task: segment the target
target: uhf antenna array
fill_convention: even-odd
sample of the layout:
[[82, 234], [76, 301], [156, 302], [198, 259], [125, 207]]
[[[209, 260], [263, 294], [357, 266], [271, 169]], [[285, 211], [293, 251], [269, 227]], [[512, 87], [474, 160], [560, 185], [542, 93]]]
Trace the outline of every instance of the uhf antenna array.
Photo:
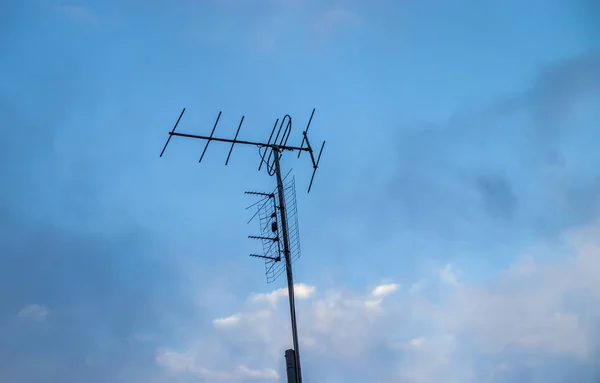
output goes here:
[[[281, 262], [284, 255], [281, 236], [281, 232], [279, 229], [281, 220], [281, 210], [278, 205], [278, 192], [276, 188], [272, 193], [252, 192], [245, 192], [245, 194], [259, 196], [260, 200], [247, 207], [247, 209], [255, 207], [256, 211], [248, 223], [258, 217], [261, 234], [258, 236], [249, 236], [250, 239], [260, 240], [262, 244], [263, 254], [249, 254], [252, 257], [264, 259], [265, 263], [265, 272], [267, 283], [273, 283], [285, 270], [285, 263]], [[299, 231], [295, 185], [295, 180], [293, 176], [286, 183], [287, 175], [284, 179], [284, 189], [290, 251], [291, 261], [293, 264], [300, 256], [300, 246]]]
[[252, 192], [245, 193], [263, 198], [253, 206], [258, 206], [257, 211], [261, 224], [261, 235], [249, 237], [261, 241], [263, 245], [263, 255], [251, 254], [252, 257], [264, 259], [268, 284], [273, 281], [286, 270], [292, 330], [293, 349], [286, 351], [285, 355], [287, 368], [288, 383], [302, 383], [297, 330], [292, 262], [299, 257], [300, 253], [294, 179], [284, 185], [284, 179], [281, 175], [280, 159], [285, 151], [298, 152], [298, 159], [303, 151], [308, 153], [312, 164], [313, 170], [308, 189], [310, 193], [315, 176], [325, 144], [324, 140], [316, 157], [309, 140], [308, 133], [315, 111], [311, 113], [306, 129], [302, 133], [302, 141], [300, 147], [288, 145], [288, 141], [292, 131], [292, 118], [288, 115], [276, 120], [268, 140], [264, 142], [256, 142], [237, 139], [245, 117], [242, 116], [233, 139], [215, 137], [214, 134], [220, 119], [222, 112], [219, 112], [209, 136], [175, 132], [177, 127], [185, 111], [185, 107], [181, 112], [159, 156], [162, 157], [173, 136], [205, 140], [205, 145], [198, 162], [201, 162], [210, 143], [214, 141], [227, 143], [231, 144], [225, 163], [228, 165], [233, 149], [236, 144], [253, 146], [258, 148], [260, 157], [259, 171], [265, 166], [269, 175], [276, 177], [277, 185], [276, 190], [270, 193]]

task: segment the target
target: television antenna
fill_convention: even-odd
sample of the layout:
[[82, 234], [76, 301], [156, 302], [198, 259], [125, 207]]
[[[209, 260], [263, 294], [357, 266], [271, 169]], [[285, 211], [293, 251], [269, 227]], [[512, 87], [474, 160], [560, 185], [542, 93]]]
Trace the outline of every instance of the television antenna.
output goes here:
[[[309, 140], [308, 133], [315, 111], [313, 108], [306, 128], [302, 133], [303, 138], [300, 146], [289, 146], [288, 142], [292, 128], [292, 117], [286, 114], [281, 120], [276, 120], [268, 140], [264, 142], [258, 142], [239, 140], [238, 136], [245, 117], [242, 116], [233, 139], [217, 137], [213, 136], [223, 112], [219, 112], [209, 136], [175, 132], [177, 127], [185, 111], [183, 108], [160, 154], [162, 157], [172, 137], [180, 137], [204, 140], [206, 143], [198, 162], [203, 159], [209, 145], [213, 141], [231, 144], [225, 163], [228, 165], [234, 146], [238, 144], [257, 147], [260, 155], [259, 172], [265, 166], [268, 174], [276, 178], [276, 188], [272, 193], [252, 192], [245, 193], [263, 198], [253, 206], [257, 206], [257, 213], [261, 221], [261, 235], [249, 237], [263, 242], [263, 254], [250, 254], [251, 257], [264, 259], [265, 263], [267, 282], [272, 282], [281, 274], [286, 271], [292, 333], [293, 349], [286, 351], [285, 355], [287, 370], [288, 383], [302, 383], [295, 305], [294, 283], [292, 265], [293, 261], [298, 258], [300, 253], [299, 242], [295, 193], [295, 182], [293, 177], [285, 184], [281, 172], [280, 160], [284, 152], [297, 152], [299, 157], [304, 151], [309, 154], [313, 169], [307, 192], [310, 193], [315, 176], [325, 144], [324, 140], [316, 157]], [[290, 227], [290, 217], [294, 220]], [[280, 267], [282, 260], [282, 254], [284, 264]]]

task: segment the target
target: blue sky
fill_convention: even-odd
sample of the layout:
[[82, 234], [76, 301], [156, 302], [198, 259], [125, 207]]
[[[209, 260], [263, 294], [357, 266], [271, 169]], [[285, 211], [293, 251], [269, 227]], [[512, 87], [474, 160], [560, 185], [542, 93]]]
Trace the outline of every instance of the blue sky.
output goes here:
[[293, 167], [297, 183], [302, 256], [295, 265], [304, 380], [336, 382], [592, 382], [598, 379], [600, 275], [600, 156], [596, 148], [600, 138], [600, 49], [599, 8], [593, 0], [411, 1], [222, 0], [65, 2], [29, 1], [0, 3], [0, 107], [3, 144], [0, 159], [0, 382], [260, 382], [284, 380], [283, 350], [291, 347], [283, 279], [267, 286], [261, 263], [246, 256], [261, 249], [245, 237], [257, 232], [244, 208], [251, 202], [244, 190], [272, 190], [274, 179], [256, 171], [259, 157], [256, 149], [236, 147], [229, 166], [224, 166], [228, 147], [212, 143], [202, 164], [197, 163], [203, 143], [173, 139], [163, 159], [157, 156], [182, 107], [188, 108], [178, 130], [207, 135], [218, 112], [223, 111], [218, 134], [233, 136], [240, 117], [246, 115], [240, 139], [265, 140], [275, 119], [289, 113], [294, 120], [291, 142], [299, 142], [312, 108], [317, 109], [310, 131], [314, 141], [328, 141], [311, 195], [305, 193], [311, 171], [308, 158], [283, 157], [284, 172]]

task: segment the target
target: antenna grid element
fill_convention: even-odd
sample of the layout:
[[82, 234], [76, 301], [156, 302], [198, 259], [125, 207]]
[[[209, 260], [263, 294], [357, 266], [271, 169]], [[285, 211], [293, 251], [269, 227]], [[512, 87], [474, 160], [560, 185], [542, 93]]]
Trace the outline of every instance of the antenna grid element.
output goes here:
[[[278, 192], [276, 188], [272, 193], [247, 192], [244, 194], [254, 195], [258, 195], [262, 197], [258, 202], [251, 205], [248, 208], [256, 207], [256, 212], [248, 223], [258, 217], [260, 228], [260, 236], [249, 236], [249, 238], [262, 241], [263, 255], [250, 254], [251, 257], [259, 258], [263, 258], [265, 263], [265, 272], [267, 283], [271, 283], [277, 280], [282, 273], [286, 270], [285, 264], [281, 258], [286, 256], [283, 252], [281, 235], [279, 228], [282, 221], [281, 210], [278, 205]], [[284, 194], [286, 210], [291, 263], [293, 263], [301, 256], [297, 205], [295, 185], [295, 176], [286, 181], [287, 176], [283, 178], [284, 184]]]

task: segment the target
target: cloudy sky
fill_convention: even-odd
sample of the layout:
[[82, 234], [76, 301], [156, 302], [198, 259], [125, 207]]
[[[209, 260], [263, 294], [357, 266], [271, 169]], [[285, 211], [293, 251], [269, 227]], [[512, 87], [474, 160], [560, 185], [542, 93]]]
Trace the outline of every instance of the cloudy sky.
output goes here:
[[283, 157], [284, 172], [293, 168], [297, 184], [302, 256], [295, 264], [302, 368], [305, 382], [475, 383], [568, 382], [595, 383], [600, 379], [600, 82], [600, 7], [596, 0], [410, 0], [246, 0], [116, 1], [0, 0], [0, 181], [0, 383], [173, 383], [285, 382], [283, 351], [292, 346], [284, 278], [266, 285], [263, 264], [247, 255], [261, 250], [245, 236], [258, 233], [257, 223], [245, 224], [252, 214], [243, 208], [255, 201], [243, 194], [244, 190], [272, 190], [274, 180], [257, 169], [259, 157], [256, 149], [236, 147], [228, 167], [224, 166], [228, 147], [212, 143], [202, 164], [197, 164], [203, 143], [174, 138], [162, 159], [157, 156], [182, 107], [188, 108], [179, 131], [208, 135], [219, 110], [223, 112], [217, 133], [232, 136], [242, 115], [246, 116], [240, 139], [265, 140], [275, 119], [288, 113], [294, 118], [291, 142], [298, 143], [313, 106], [317, 109], [311, 128], [313, 140], [328, 142], [311, 194], [305, 194], [311, 170], [308, 158]]

